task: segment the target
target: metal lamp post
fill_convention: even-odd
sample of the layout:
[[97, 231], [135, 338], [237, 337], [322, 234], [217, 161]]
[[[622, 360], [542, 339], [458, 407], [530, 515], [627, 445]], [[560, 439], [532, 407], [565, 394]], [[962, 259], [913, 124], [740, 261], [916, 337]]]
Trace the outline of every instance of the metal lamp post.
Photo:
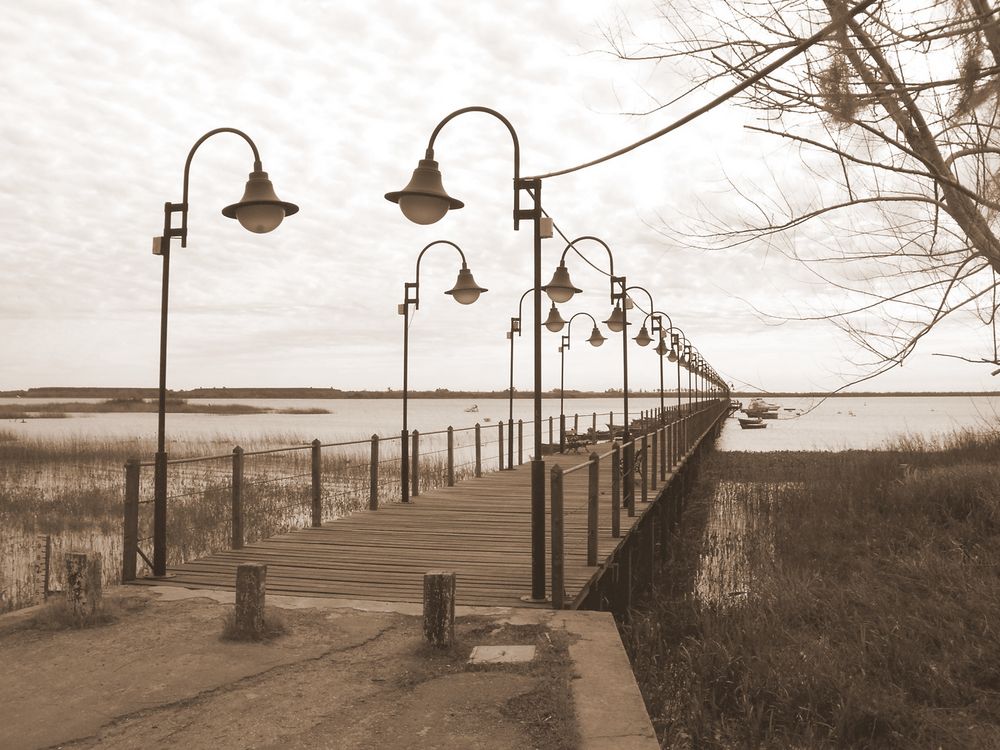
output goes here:
[[[256, 233], [266, 233], [274, 230], [284, 218], [297, 212], [299, 206], [279, 200], [267, 175], [263, 170], [258, 148], [244, 132], [231, 128], [217, 128], [206, 133], [197, 140], [188, 153], [183, 172], [183, 195], [181, 203], [164, 203], [163, 235], [153, 239], [152, 253], [162, 257], [158, 400], [157, 448], [155, 458], [154, 483], [153, 553], [152, 570], [153, 576], [164, 576], [166, 571], [167, 479], [167, 454], [165, 445], [166, 378], [170, 251], [172, 238], [179, 236], [182, 248], [186, 247], [190, 166], [195, 152], [208, 138], [221, 133], [232, 133], [244, 139], [253, 153], [253, 166], [240, 201], [222, 209], [222, 214], [228, 218], [234, 218], [247, 230]], [[180, 227], [173, 227], [172, 218], [175, 213], [181, 213]]]
[[593, 316], [585, 312], [577, 312], [568, 320], [566, 333], [562, 337], [559, 349], [560, 357], [560, 452], [564, 450], [565, 435], [564, 390], [565, 358], [565, 351], [570, 349], [572, 324], [573, 320], [579, 316], [589, 317], [593, 325], [591, 334], [587, 341], [595, 348], [600, 346], [607, 340], [601, 333]]
[[[486, 107], [474, 106], [456, 110], [441, 120], [431, 133], [424, 159], [420, 160], [409, 183], [401, 190], [385, 194], [386, 199], [397, 204], [408, 219], [419, 224], [431, 224], [441, 219], [449, 210], [462, 208], [464, 204], [446, 193], [443, 187], [438, 164], [434, 159], [434, 143], [442, 128], [458, 115], [474, 112], [487, 114], [499, 120], [507, 129], [513, 141], [514, 230], [518, 230], [522, 221], [531, 221], [533, 226], [534, 356], [534, 452], [531, 465], [531, 601], [544, 602], [546, 589], [545, 558], [545, 471], [542, 456], [542, 403], [541, 334], [542, 318], [541, 295], [541, 239], [551, 236], [551, 220], [543, 216], [541, 198], [542, 181], [537, 178], [521, 178], [520, 173], [520, 149], [517, 134], [509, 120], [495, 110]], [[532, 208], [521, 210], [520, 203], [522, 190], [532, 198]]]
[[663, 357], [669, 352], [664, 339], [665, 330], [662, 324], [662, 318], [666, 318], [672, 330], [673, 325], [669, 315], [661, 311], [653, 309], [652, 299], [650, 297], [650, 311], [643, 320], [639, 333], [633, 338], [639, 345], [644, 347], [653, 341], [646, 327], [647, 320], [651, 323], [652, 333], [659, 339], [654, 351], [659, 355], [659, 370], [660, 422], [662, 427], [665, 421]]
[[415, 282], [404, 282], [404, 302], [398, 308], [398, 313], [404, 317], [402, 414], [401, 447], [401, 500], [405, 503], [410, 502], [409, 472], [408, 392], [408, 351], [410, 308], [419, 309], [419, 293], [420, 263], [425, 253], [432, 247], [439, 245], [447, 245], [452, 247], [459, 253], [462, 263], [455, 285], [444, 293], [452, 296], [457, 302], [463, 305], [473, 304], [486, 289], [481, 287], [476, 283], [468, 266], [464, 253], [458, 245], [446, 240], [438, 240], [428, 244], [420, 252], [416, 260]]
[[671, 345], [667, 357], [669, 361], [676, 364], [676, 389], [677, 411], [676, 418], [680, 418], [682, 409], [681, 386], [680, 368], [683, 354], [682, 347], [682, 339], [686, 340], [681, 329], [671, 326], [670, 334], [671, 340]]
[[571, 282], [565, 260], [567, 252], [571, 249], [576, 249], [575, 244], [585, 241], [594, 241], [604, 248], [609, 257], [610, 299], [614, 307], [609, 318], [604, 322], [612, 332], [622, 332], [623, 351], [623, 414], [624, 432], [623, 437], [626, 442], [629, 437], [629, 399], [628, 376], [627, 335], [627, 310], [633, 305], [626, 292], [626, 278], [614, 274], [614, 256], [608, 244], [596, 236], [586, 235], [570, 241], [564, 249], [557, 267], [550, 282], [544, 288], [551, 299], [556, 302], [568, 301], [575, 293], [582, 291]]

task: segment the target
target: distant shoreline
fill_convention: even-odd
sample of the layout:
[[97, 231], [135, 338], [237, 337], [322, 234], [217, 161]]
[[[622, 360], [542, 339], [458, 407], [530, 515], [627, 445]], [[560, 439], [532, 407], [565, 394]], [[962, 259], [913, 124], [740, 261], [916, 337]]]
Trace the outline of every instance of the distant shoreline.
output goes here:
[[[398, 399], [403, 396], [400, 390], [373, 391], [307, 387], [303, 388], [203, 388], [168, 391], [168, 399]], [[106, 387], [39, 387], [27, 389], [0, 391], [0, 398], [22, 398], [41, 399], [64, 398], [86, 398], [116, 400], [157, 399], [156, 388]], [[785, 391], [760, 393], [756, 392], [734, 391], [732, 397], [738, 399], [758, 397], [769, 398], [863, 398], [890, 397], [1000, 397], [1000, 391], [914, 391], [883, 392], [863, 391], [832, 394], [814, 391], [800, 392]], [[454, 391], [447, 389], [436, 389], [431, 391], [412, 390], [407, 394], [411, 398], [434, 399], [508, 399], [508, 391]], [[567, 390], [564, 394], [565, 399], [622, 398], [621, 390], [593, 391]], [[632, 398], [657, 398], [659, 391], [629, 391]], [[514, 398], [521, 400], [532, 398], [531, 391], [515, 391]], [[543, 391], [543, 398], [559, 398], [558, 390]], [[676, 399], [676, 390], [667, 390], [664, 397]], [[686, 397], [686, 391], [682, 390], [682, 397]]]

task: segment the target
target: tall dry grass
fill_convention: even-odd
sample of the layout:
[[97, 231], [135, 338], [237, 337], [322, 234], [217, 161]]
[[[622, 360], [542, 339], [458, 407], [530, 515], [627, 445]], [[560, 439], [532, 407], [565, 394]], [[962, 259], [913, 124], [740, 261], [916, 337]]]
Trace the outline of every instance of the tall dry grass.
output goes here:
[[[635, 672], [664, 747], [826, 748], [1000, 748], [1000, 506], [999, 436], [964, 433], [934, 440], [903, 439], [882, 452], [715, 454], [708, 461], [664, 583], [632, 615], [624, 630]], [[700, 596], [706, 560], [717, 560], [719, 547], [743, 573], [734, 579], [731, 568], [719, 572], [715, 596]]]

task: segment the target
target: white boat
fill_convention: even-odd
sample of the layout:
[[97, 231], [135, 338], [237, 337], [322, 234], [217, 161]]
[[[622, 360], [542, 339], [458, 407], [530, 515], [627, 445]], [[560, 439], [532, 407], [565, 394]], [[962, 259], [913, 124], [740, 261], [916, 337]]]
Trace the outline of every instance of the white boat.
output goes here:
[[478, 412], [478, 407], [477, 405], [473, 405], [470, 407], [463, 410], [467, 413], [473, 413]]
[[762, 429], [767, 427], [767, 425], [760, 416], [748, 416], [746, 417], [738, 417], [739, 423], [742, 429]]

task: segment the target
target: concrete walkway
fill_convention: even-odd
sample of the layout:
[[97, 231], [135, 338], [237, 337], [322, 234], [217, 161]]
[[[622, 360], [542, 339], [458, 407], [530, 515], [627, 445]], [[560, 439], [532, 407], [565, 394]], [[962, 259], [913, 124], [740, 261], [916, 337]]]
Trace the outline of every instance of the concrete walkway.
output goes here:
[[[113, 590], [108, 598], [119, 619], [110, 625], [84, 630], [45, 631], [27, 625], [39, 608], [0, 617], [0, 659], [7, 678], [0, 683], [0, 748], [79, 747], [124, 748], [190, 747], [235, 748], [505, 748], [580, 748], [598, 750], [655, 750], [657, 742], [610, 613], [496, 608], [458, 608], [457, 646], [446, 652], [432, 651], [422, 644], [420, 605], [268, 596], [269, 607], [279, 608], [287, 633], [266, 644], [222, 642], [218, 637], [234, 596], [229, 592], [162, 587], [151, 589], [126, 587]], [[485, 645], [535, 645], [536, 659], [524, 664], [469, 665], [471, 648]]]

